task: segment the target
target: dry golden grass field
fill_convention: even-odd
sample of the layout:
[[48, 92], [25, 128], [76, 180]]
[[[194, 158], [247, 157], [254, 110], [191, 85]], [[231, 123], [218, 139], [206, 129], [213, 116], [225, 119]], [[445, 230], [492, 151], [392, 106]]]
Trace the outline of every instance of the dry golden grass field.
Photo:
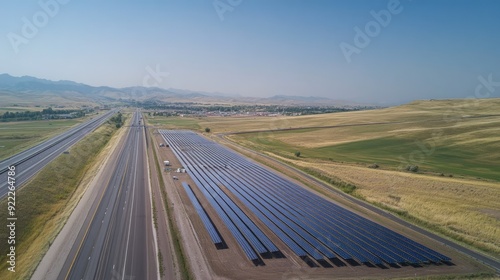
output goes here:
[[[500, 173], [498, 167], [500, 160], [500, 99], [465, 99], [461, 100], [447, 100], [417, 101], [404, 105], [385, 109], [292, 117], [259, 117], [155, 118], [150, 120], [151, 124], [166, 128], [182, 128], [200, 131], [207, 127], [211, 128], [212, 133], [221, 133], [234, 142], [291, 163], [314, 175], [348, 183], [355, 186], [354, 195], [395, 212], [407, 219], [458, 241], [496, 256], [500, 257]], [[403, 170], [410, 165], [419, 166], [417, 174]], [[374, 164], [380, 165], [377, 169], [368, 167]], [[300, 150], [300, 158], [293, 154]]]

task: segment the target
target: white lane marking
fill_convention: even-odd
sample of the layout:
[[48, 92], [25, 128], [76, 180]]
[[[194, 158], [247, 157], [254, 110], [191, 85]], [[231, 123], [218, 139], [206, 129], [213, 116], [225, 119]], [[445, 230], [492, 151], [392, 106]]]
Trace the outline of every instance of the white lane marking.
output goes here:
[[[136, 190], [135, 186], [132, 191], [132, 203], [130, 213], [129, 224], [127, 238], [125, 255], [122, 276], [122, 280], [124, 280], [125, 276], [125, 272], [127, 259], [129, 245], [131, 226], [131, 221], [133, 214], [134, 199], [135, 195], [135, 188]], [[135, 167], [137, 167], [138, 163], [138, 149], [136, 146], [136, 158]], [[137, 177], [137, 172], [138, 171], [134, 172], [134, 177], [133, 182], [135, 185]], [[140, 141], [136, 141], [136, 145], [138, 146], [139, 142]]]

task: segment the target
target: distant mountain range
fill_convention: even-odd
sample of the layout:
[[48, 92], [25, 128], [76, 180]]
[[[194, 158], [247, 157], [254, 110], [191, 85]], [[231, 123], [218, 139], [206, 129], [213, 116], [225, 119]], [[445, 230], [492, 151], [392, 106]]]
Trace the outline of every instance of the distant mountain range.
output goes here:
[[284, 105], [318, 105], [347, 106], [366, 105], [356, 103], [311, 96], [307, 97], [299, 96], [277, 95], [267, 98], [244, 97], [237, 95], [204, 92], [176, 89], [165, 89], [153, 87], [136, 87], [116, 88], [104, 86], [96, 87], [71, 81], [54, 81], [27, 76], [15, 77], [8, 74], [0, 74], [0, 106], [25, 105], [38, 105], [43, 106], [59, 104], [74, 105], [91, 105], [117, 103], [128, 101], [186, 102], [205, 103], [271, 104]]

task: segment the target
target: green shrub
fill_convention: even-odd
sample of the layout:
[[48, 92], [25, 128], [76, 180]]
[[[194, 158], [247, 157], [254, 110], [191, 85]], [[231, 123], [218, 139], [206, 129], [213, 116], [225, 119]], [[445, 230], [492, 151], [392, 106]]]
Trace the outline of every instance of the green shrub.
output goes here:
[[418, 172], [419, 168], [417, 165], [408, 165], [406, 168], [407, 171], [416, 172]]

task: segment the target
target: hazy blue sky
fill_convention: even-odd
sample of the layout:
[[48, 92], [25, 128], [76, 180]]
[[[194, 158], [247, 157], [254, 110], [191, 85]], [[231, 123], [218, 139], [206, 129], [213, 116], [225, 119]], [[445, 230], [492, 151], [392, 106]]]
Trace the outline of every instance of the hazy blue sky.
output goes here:
[[[270, 96], [275, 94], [324, 96], [335, 99], [375, 102], [402, 102], [414, 99], [462, 97], [473, 95], [480, 75], [486, 77], [491, 74], [494, 81], [500, 81], [500, 1], [420, 0], [401, 0], [399, 5], [392, 0], [341, 1], [287, 0], [179, 0], [147, 1], [42, 0], [38, 1], [2, 1], [0, 12], [0, 73], [8, 73], [16, 76], [27, 75], [56, 80], [66, 79], [93, 85], [105, 85], [120, 87], [155, 83], [155, 79], [148, 78], [148, 68], [170, 73], [160, 75], [158, 86], [195, 90], [213, 91], [251, 96]], [[341, 47], [343, 42], [357, 49], [347, 59]], [[381, 15], [391, 14], [390, 22], [383, 16], [378, 24], [371, 11], [377, 12], [385, 10]], [[357, 26], [371, 41], [355, 40]], [[47, 13], [39, 3], [52, 3]], [[499, 96], [499, 87], [491, 96]], [[33, 32], [31, 24], [39, 30]], [[224, 12], [224, 6], [232, 9]]]

